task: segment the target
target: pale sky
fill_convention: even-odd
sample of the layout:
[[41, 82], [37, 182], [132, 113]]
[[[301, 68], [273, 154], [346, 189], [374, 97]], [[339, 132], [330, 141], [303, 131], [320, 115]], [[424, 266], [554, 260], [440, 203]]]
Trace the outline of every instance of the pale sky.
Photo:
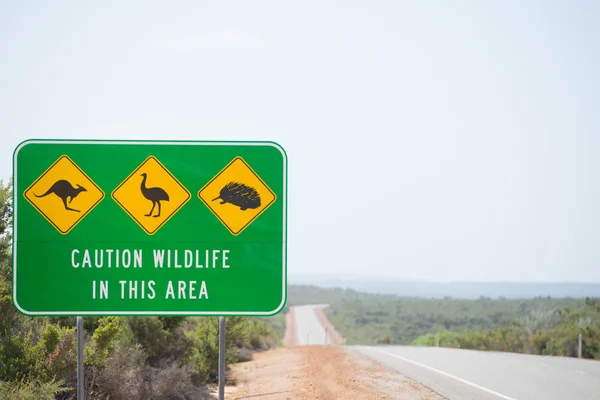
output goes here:
[[600, 281], [600, 27], [600, 1], [314, 1], [105, 1], [99, 2], [65, 1], [42, 2], [0, 0], [0, 179], [11, 177], [13, 149], [26, 138], [256, 140], [275, 140], [286, 149], [289, 159], [289, 274], [335, 274], [431, 280]]

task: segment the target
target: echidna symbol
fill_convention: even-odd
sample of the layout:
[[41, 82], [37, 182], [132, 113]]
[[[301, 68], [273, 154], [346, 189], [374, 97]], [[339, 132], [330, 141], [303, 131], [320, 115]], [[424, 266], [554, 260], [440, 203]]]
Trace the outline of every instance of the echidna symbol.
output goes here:
[[220, 192], [220, 195], [213, 200], [221, 199], [220, 204], [230, 203], [240, 208], [240, 210], [244, 211], [248, 209], [254, 209], [260, 207], [261, 203], [260, 197], [258, 193], [254, 188], [238, 182], [230, 182], [223, 187]]

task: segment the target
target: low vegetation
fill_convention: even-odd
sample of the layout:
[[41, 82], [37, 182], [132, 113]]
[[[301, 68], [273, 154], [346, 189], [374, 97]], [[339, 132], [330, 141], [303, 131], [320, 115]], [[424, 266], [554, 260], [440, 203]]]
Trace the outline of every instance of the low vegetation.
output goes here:
[[600, 304], [597, 300], [588, 298], [583, 306], [576, 308], [557, 309], [544, 312], [532, 313], [519, 318], [504, 326], [483, 330], [471, 330], [461, 333], [446, 331], [424, 335], [414, 340], [413, 344], [418, 345], [448, 347], [470, 349], [514, 352], [532, 354], [574, 357], [578, 357], [578, 335], [582, 334], [582, 358], [600, 359]]
[[267, 330], [271, 333], [271, 340], [276, 340], [278, 344], [280, 344], [285, 334], [286, 326], [286, 318], [285, 314], [288, 312], [289, 308], [287, 305], [281, 312], [273, 316], [265, 318], [259, 319], [265, 322]]
[[342, 289], [326, 289], [313, 286], [290, 286], [289, 304], [303, 304], [326, 303], [330, 304], [325, 313], [338, 330], [347, 340], [347, 344], [411, 344], [433, 346], [438, 342], [440, 346], [485, 350], [507, 351], [534, 354], [577, 356], [578, 334], [582, 333], [584, 358], [600, 358], [600, 306], [598, 301], [593, 299], [553, 298], [542, 297], [516, 300], [481, 298], [476, 300], [454, 299], [429, 299], [370, 294]]

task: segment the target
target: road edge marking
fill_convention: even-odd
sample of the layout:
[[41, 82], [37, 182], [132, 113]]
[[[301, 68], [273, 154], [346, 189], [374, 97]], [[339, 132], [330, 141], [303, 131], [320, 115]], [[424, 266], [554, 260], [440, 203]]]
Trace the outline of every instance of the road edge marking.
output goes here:
[[508, 396], [494, 391], [486, 388], [479, 385], [456, 376], [427, 365], [418, 362], [395, 354], [390, 352], [381, 350], [374, 347], [365, 346], [366, 348], [401, 360], [412, 364], [432, 371], [445, 376], [453, 379], [470, 386], [496, 396], [505, 400], [518, 400]]

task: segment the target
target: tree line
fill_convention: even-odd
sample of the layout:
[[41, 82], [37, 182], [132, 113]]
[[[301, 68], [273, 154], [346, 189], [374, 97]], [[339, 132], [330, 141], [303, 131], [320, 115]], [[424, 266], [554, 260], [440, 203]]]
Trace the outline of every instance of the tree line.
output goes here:
[[478, 299], [436, 299], [362, 293], [347, 289], [326, 289], [313, 286], [289, 286], [289, 304], [324, 303], [331, 304], [325, 311], [326, 315], [346, 339], [348, 344], [409, 344], [450, 347], [484, 350], [505, 351], [544, 355], [577, 356], [578, 334], [582, 334], [582, 357], [600, 359], [600, 301], [590, 298], [557, 298], [541, 297], [526, 299], [493, 299], [483, 296]]
[[516, 319], [507, 325], [483, 330], [468, 330], [462, 333], [450, 331], [443, 331], [436, 333], [429, 333], [418, 338], [413, 341], [414, 345], [434, 346], [480, 350], [503, 351], [530, 354], [574, 357], [578, 357], [579, 347], [579, 334], [582, 338], [581, 357], [600, 360], [600, 304], [597, 299], [587, 298], [583, 306], [575, 308], [565, 308], [550, 310], [543, 312], [532, 312]]

